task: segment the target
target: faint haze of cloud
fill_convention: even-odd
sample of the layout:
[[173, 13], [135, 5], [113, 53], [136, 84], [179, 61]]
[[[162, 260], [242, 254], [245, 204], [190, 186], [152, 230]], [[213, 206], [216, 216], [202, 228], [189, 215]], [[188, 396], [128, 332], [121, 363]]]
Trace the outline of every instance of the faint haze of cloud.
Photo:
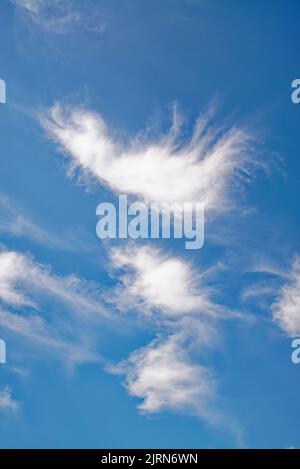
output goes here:
[[262, 164], [252, 150], [252, 138], [246, 131], [234, 127], [228, 130], [214, 128], [210, 123], [209, 115], [198, 119], [189, 141], [184, 140], [182, 136], [183, 119], [175, 108], [172, 127], [165, 135], [155, 140], [145, 137], [137, 137], [126, 144], [121, 142], [107, 126], [102, 116], [84, 109], [67, 107], [57, 103], [45, 114], [41, 118], [41, 123], [49, 136], [57, 143], [61, 151], [69, 156], [71, 175], [77, 168], [81, 176], [86, 177], [91, 176], [117, 193], [132, 194], [148, 202], [200, 202], [204, 204], [206, 214], [218, 214], [237, 206], [232, 195], [240, 186], [241, 181], [250, 178], [257, 166], [261, 168]]
[[83, 316], [98, 316], [106, 317], [110, 316], [107, 310], [102, 304], [100, 300], [101, 297], [98, 286], [92, 282], [88, 282], [73, 275], [62, 277], [53, 274], [50, 269], [22, 254], [11, 251], [5, 251], [0, 253], [0, 299], [6, 303], [16, 307], [27, 306], [35, 307], [35, 301], [29, 298], [35, 293], [47, 295], [60, 300]]
[[12, 334], [24, 338], [29, 348], [39, 349], [40, 353], [57, 356], [67, 364], [73, 364], [84, 361], [99, 361], [100, 357], [94, 348], [96, 340], [95, 334], [99, 331], [100, 325], [113, 319], [112, 313], [108, 311], [102, 301], [99, 286], [92, 282], [88, 282], [73, 275], [63, 277], [53, 274], [49, 268], [37, 263], [27, 256], [13, 251], [2, 251], [0, 255], [0, 303], [0, 326]]
[[0, 232], [10, 234], [14, 236], [22, 236], [51, 249], [54, 249], [70, 251], [93, 251], [96, 245], [95, 241], [90, 235], [80, 228], [74, 228], [69, 231], [60, 233], [60, 237], [54, 233], [47, 230], [40, 226], [29, 217], [16, 208], [14, 203], [7, 197], [0, 194]]
[[19, 406], [19, 402], [13, 399], [12, 396], [12, 392], [10, 387], [9, 386], [5, 386], [0, 389], [0, 411], [10, 411], [15, 412], [18, 410]]
[[0, 326], [13, 335], [25, 340], [27, 347], [37, 354], [36, 359], [42, 356], [55, 357], [62, 361], [66, 366], [87, 362], [97, 362], [102, 361], [100, 357], [93, 349], [93, 345], [89, 343], [88, 337], [84, 338], [84, 332], [70, 324], [69, 330], [67, 335], [64, 334], [63, 327], [65, 325], [64, 321], [58, 322], [53, 321], [54, 325], [49, 325], [45, 319], [38, 314], [28, 314], [23, 317], [20, 313], [10, 312], [0, 308]]
[[26, 13], [30, 17], [32, 21], [47, 31], [54, 33], [66, 33], [77, 29], [81, 29], [97, 33], [101, 33], [105, 32], [106, 27], [100, 19], [100, 13], [96, 3], [89, 0], [82, 1], [74, 0], [11, 0], [21, 11]]

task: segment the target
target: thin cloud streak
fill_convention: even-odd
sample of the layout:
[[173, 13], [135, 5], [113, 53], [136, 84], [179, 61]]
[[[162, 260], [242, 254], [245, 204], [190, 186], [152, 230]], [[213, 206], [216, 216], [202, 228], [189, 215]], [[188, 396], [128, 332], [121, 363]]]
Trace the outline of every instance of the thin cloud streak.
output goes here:
[[105, 24], [100, 20], [100, 12], [96, 13], [94, 8], [91, 16], [91, 11], [88, 3], [78, 2], [75, 0], [11, 0], [12, 3], [18, 7], [19, 11], [26, 14], [31, 21], [42, 28], [49, 33], [60, 34], [64, 34], [72, 32], [76, 30], [83, 30], [101, 34], [105, 32], [106, 28]]
[[48, 268], [31, 260], [28, 256], [15, 252], [4, 252], [0, 253], [0, 277], [1, 281], [0, 294], [0, 299], [14, 306], [30, 306], [34, 307], [35, 302], [28, 298], [27, 294], [38, 293], [51, 296], [63, 302], [67, 305], [74, 311], [86, 316], [91, 314], [95, 317], [109, 317], [110, 314], [100, 301], [101, 295], [97, 284], [89, 283], [73, 275], [62, 277], [52, 274]]
[[6, 329], [5, 336], [9, 333], [23, 341], [18, 340], [18, 345], [25, 345], [27, 349], [39, 350], [38, 356], [43, 355], [54, 356], [61, 359], [65, 364], [70, 365], [83, 362], [102, 361], [97, 349], [98, 336], [105, 325], [114, 323], [115, 317], [108, 309], [104, 303], [100, 286], [93, 282], [88, 282], [73, 275], [63, 277], [56, 275], [47, 267], [20, 253], [12, 251], [5, 251], [0, 254], [0, 304], [0, 323], [1, 329]]
[[38, 224], [16, 207], [10, 199], [4, 195], [0, 195], [0, 233], [5, 233], [17, 237], [23, 237], [28, 239], [50, 249], [70, 251], [75, 251], [90, 252], [95, 250], [95, 241], [90, 235], [81, 229], [75, 228], [64, 233], [59, 236], [51, 231], [47, 230]]

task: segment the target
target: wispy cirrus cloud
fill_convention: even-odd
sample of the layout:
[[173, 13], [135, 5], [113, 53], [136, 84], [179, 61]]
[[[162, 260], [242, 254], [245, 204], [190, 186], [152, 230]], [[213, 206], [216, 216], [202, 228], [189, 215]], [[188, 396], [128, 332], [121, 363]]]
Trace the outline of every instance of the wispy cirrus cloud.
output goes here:
[[63, 153], [69, 156], [71, 174], [78, 168], [81, 175], [94, 177], [99, 183], [108, 186], [113, 192], [132, 194], [149, 202], [204, 202], [206, 214], [223, 212], [235, 206], [232, 196], [240, 185], [241, 180], [249, 177], [260, 164], [251, 149], [251, 137], [247, 132], [236, 127], [222, 131], [209, 124], [209, 118], [204, 116], [197, 121], [192, 134], [188, 141], [182, 137], [182, 119], [175, 110], [171, 129], [160, 138], [155, 140], [143, 137], [137, 137], [127, 143], [121, 142], [107, 125], [101, 115], [84, 109], [66, 107], [57, 103], [41, 118], [41, 122], [49, 137], [56, 142]]
[[117, 290], [115, 297], [118, 305], [122, 308], [134, 307], [146, 315], [158, 313], [167, 317], [174, 317], [195, 313], [204, 317], [216, 316], [221, 309], [210, 300], [211, 289], [201, 281], [201, 276], [189, 262], [152, 247], [139, 247], [132, 246], [112, 249], [110, 253], [112, 267], [123, 271], [120, 277], [122, 284]]
[[179, 321], [188, 316], [204, 322], [231, 319], [243, 319], [250, 320], [250, 316], [229, 309], [215, 301], [216, 288], [212, 286], [211, 276], [216, 276], [223, 268], [222, 264], [216, 265], [212, 268], [201, 269], [197, 268], [189, 261], [181, 257], [149, 245], [139, 247], [133, 243], [126, 246], [112, 248], [109, 252], [112, 271], [118, 271], [118, 282], [112, 302], [122, 310], [136, 310], [142, 317], [163, 321]]
[[285, 282], [280, 289], [276, 299], [272, 306], [273, 318], [283, 331], [290, 336], [300, 336], [300, 258], [298, 255], [293, 261], [289, 270], [286, 274], [289, 280]]
[[16, 412], [19, 408], [19, 402], [13, 399], [12, 396], [12, 392], [10, 387], [9, 386], [5, 386], [0, 389], [0, 411], [5, 411]]
[[193, 412], [202, 417], [207, 418], [210, 412], [208, 402], [213, 400], [215, 393], [215, 384], [212, 375], [205, 367], [192, 362], [182, 343], [181, 335], [172, 335], [162, 340], [156, 339], [145, 347], [133, 352], [127, 360], [110, 370], [117, 374], [125, 375], [125, 383], [129, 394], [142, 400], [138, 407], [143, 413], [155, 413], [172, 410]]
[[42, 317], [42, 313], [28, 313], [24, 316], [21, 312], [16, 313], [0, 308], [0, 328], [5, 331], [5, 335], [10, 334], [18, 339], [19, 346], [22, 343], [22, 350], [26, 350], [33, 355], [36, 354], [36, 358], [46, 357], [59, 359], [63, 364], [68, 366], [76, 364], [101, 361], [101, 357], [94, 348], [94, 343], [88, 343], [91, 339], [87, 332], [86, 324], [79, 326], [63, 319], [60, 321], [54, 320], [48, 321]]
[[69, 306], [72, 310], [86, 316], [91, 315], [98, 317], [109, 317], [107, 309], [102, 304], [100, 298], [99, 286], [97, 284], [89, 283], [73, 275], [65, 276], [58, 276], [52, 273], [49, 268], [37, 263], [28, 257], [20, 253], [3, 251], [0, 255], [0, 277], [1, 281], [0, 294], [0, 299], [7, 303], [17, 307], [29, 305], [34, 307], [34, 302], [29, 297], [42, 295], [48, 295], [59, 300]]
[[5, 251], [0, 253], [0, 314], [0, 327], [6, 331], [5, 336], [9, 333], [22, 339], [27, 347], [37, 349], [43, 354], [52, 355], [61, 359], [68, 364], [76, 363], [84, 361], [100, 361], [100, 356], [96, 349], [96, 335], [100, 329], [100, 325], [114, 318], [103, 303], [99, 285], [92, 282], [88, 282], [73, 275], [67, 276], [59, 276], [54, 274], [50, 268], [36, 262], [26, 255], [12, 251]]
[[[45, 30], [52, 33], [66, 33], [77, 29], [81, 29], [98, 33], [103, 33], [105, 30], [105, 24], [101, 21], [99, 13], [95, 9], [95, 2], [92, 6], [91, 1], [79, 2], [76, 0], [11, 0], [13, 4], [14, 4], [34, 22]], [[93, 10], [89, 9], [93, 6]]]
[[275, 260], [264, 255], [260, 256], [257, 252], [255, 258], [252, 263], [252, 267], [248, 271], [259, 276], [259, 280], [243, 288], [240, 299], [244, 302], [253, 302], [263, 311], [272, 314], [273, 323], [277, 325], [285, 334], [292, 337], [300, 335], [300, 259], [299, 255], [295, 255], [291, 261], [287, 261], [285, 256], [284, 260], [280, 259]]
[[[144, 134], [124, 142], [107, 125], [102, 116], [89, 110], [57, 104], [41, 117], [41, 123], [49, 137], [58, 145], [59, 151], [69, 159], [69, 175], [77, 175], [88, 183], [90, 179], [118, 194], [125, 193], [147, 202], [170, 203], [203, 202], [207, 216], [212, 218], [236, 207], [235, 197], [241, 186], [242, 181], [249, 180], [257, 168], [263, 166], [253, 151], [251, 136], [244, 130], [234, 127], [221, 130], [212, 125], [208, 115], [198, 119], [189, 140], [182, 132], [183, 120], [175, 108], [172, 126], [161, 138], [154, 139]], [[112, 266], [122, 271], [119, 285], [115, 290], [117, 299], [112, 301], [120, 309], [130, 313], [134, 311], [143, 319], [152, 322], [155, 335], [163, 329], [164, 339], [159, 337], [145, 347], [134, 352], [118, 365], [110, 367], [111, 371], [125, 376], [125, 384], [130, 394], [141, 399], [140, 409], [147, 413], [169, 410], [185, 410], [214, 423], [224, 421], [221, 413], [214, 410], [211, 404], [216, 395], [215, 384], [207, 367], [193, 361], [192, 349], [186, 349], [188, 343], [199, 351], [213, 341], [209, 340], [216, 335], [218, 320], [241, 316], [214, 302], [211, 290], [188, 262], [151, 248], [137, 248], [130, 246], [126, 249], [111, 249]]]

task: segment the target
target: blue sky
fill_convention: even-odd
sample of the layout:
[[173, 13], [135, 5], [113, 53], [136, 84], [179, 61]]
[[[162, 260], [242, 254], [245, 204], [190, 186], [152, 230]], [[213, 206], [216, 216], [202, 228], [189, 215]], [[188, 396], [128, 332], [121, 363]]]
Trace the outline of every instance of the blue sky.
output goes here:
[[[299, 186], [298, 129], [300, 107], [291, 102], [291, 82], [300, 75], [298, 55], [300, 8], [299, 1], [238, 1], [177, 0], [149, 1], [2, 0], [0, 6], [0, 76], [7, 84], [7, 104], [0, 104], [1, 157], [0, 188], [0, 337], [7, 342], [7, 364], [0, 364], [0, 445], [4, 448], [118, 448], [137, 447], [200, 448], [263, 447], [299, 447], [298, 419], [300, 411], [298, 393], [300, 367], [291, 362], [292, 339], [300, 335]], [[96, 206], [103, 201], [116, 201], [117, 194], [127, 192], [134, 198], [148, 200], [180, 196], [203, 197], [207, 211], [204, 247], [197, 251], [184, 250], [182, 241], [166, 240], [125, 242], [101, 241], [96, 237]], [[206, 120], [209, 131], [220, 130], [202, 151], [203, 134], [193, 147], [197, 160], [190, 164], [188, 151], [197, 117], [210, 115]], [[182, 130], [175, 130], [176, 142], [171, 141], [173, 107], [184, 122]], [[145, 165], [147, 153], [160, 164]]]

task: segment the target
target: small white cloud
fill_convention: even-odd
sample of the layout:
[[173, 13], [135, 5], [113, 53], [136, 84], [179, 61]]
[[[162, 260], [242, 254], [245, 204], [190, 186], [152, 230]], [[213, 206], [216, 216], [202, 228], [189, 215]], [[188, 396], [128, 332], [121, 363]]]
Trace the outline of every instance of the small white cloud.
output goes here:
[[0, 410], [3, 411], [12, 411], [14, 412], [18, 410], [19, 406], [19, 402], [15, 401], [12, 397], [12, 392], [9, 386], [4, 386], [0, 391]]
[[208, 402], [215, 395], [215, 385], [209, 371], [201, 365], [192, 363], [180, 342], [180, 337], [173, 335], [163, 341], [155, 340], [146, 347], [136, 351], [124, 362], [110, 371], [126, 376], [126, 386], [130, 395], [140, 398], [143, 402], [138, 406], [143, 413], [155, 413], [169, 410], [181, 411], [185, 410], [207, 418], [209, 414], [208, 407]]
[[200, 276], [189, 263], [178, 257], [174, 257], [153, 248], [147, 247], [136, 248], [132, 246], [128, 248], [116, 248], [111, 251], [111, 261], [114, 268], [126, 270], [121, 279], [123, 286], [118, 288], [115, 298], [121, 309], [132, 306], [147, 314], [155, 312], [169, 316], [180, 316], [192, 313], [196, 313], [205, 316], [215, 316], [220, 309], [210, 301], [210, 288], [201, 284]]
[[291, 268], [288, 274], [289, 279], [280, 289], [277, 299], [274, 303], [272, 308], [273, 312], [273, 317], [280, 327], [285, 332], [290, 336], [300, 336], [300, 258], [296, 257], [292, 264]]
[[174, 112], [173, 125], [168, 133], [156, 141], [140, 138], [136, 138], [127, 144], [121, 143], [109, 129], [100, 115], [83, 109], [68, 108], [58, 104], [50, 109], [47, 115], [42, 117], [41, 122], [48, 134], [70, 158], [71, 174], [77, 167], [83, 176], [93, 176], [101, 184], [107, 185], [113, 192], [131, 194], [150, 202], [199, 202], [204, 203], [206, 213], [220, 213], [236, 205], [231, 197], [243, 177], [248, 177], [257, 163], [251, 150], [251, 139], [247, 133], [237, 128], [219, 132], [210, 126], [207, 116], [198, 120], [189, 142], [183, 141], [181, 131], [181, 120], [176, 111]]

